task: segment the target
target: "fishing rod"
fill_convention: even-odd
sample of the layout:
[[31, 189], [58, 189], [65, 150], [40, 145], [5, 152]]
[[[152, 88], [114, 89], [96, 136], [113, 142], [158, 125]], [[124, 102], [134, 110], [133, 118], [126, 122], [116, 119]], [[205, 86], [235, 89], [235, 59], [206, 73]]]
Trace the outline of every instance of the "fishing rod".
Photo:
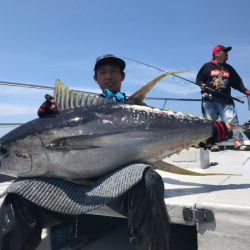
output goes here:
[[[139, 61], [134, 59], [122, 56], [121, 57], [123, 58], [146, 66], [157, 70], [161, 72], [168, 72], [164, 70], [155, 66]], [[213, 93], [215, 93], [228, 98], [232, 98], [232, 99], [241, 103], [243, 103], [245, 102], [235, 97], [230, 96], [226, 94], [220, 92], [211, 88], [207, 87], [206, 88], [207, 90]], [[197, 83], [188, 79], [187, 79], [175, 74], [172, 75], [174, 76], [181, 79], [196, 85], [200, 87], [200, 84]]]
[[40, 85], [30, 84], [20, 83], [8, 82], [4, 81], [0, 81], [0, 85], [9, 86], [21, 87], [26, 88], [42, 89], [52, 90], [55, 88], [53, 87], [46, 86]]
[[[12, 82], [0, 81], [0, 86], [10, 86], [15, 87], [30, 88], [39, 89], [54, 90], [54, 87], [47, 86], [43, 85], [39, 85], [24, 83], [18, 83]], [[166, 101], [170, 100], [175, 101], [201, 101], [201, 99], [190, 99], [180, 98], [176, 98], [152, 97], [145, 97], [145, 99], [153, 100]], [[78, 90], [73, 89], [73, 91], [75, 91], [90, 94], [96, 94], [95, 92], [91, 92]]]

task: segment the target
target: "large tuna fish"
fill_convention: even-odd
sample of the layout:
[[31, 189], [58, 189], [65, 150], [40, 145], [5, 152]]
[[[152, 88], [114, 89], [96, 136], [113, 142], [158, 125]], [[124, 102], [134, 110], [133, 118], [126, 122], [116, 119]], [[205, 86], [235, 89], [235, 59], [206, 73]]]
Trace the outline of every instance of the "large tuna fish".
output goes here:
[[32, 176], [40, 176], [55, 177], [71, 179], [86, 178], [99, 176], [119, 167], [135, 162], [143, 162], [155, 165], [160, 160], [186, 147], [206, 139], [212, 136], [212, 127], [210, 123], [200, 119], [186, 116], [181, 113], [168, 112], [153, 108], [134, 104], [141, 104], [147, 92], [162, 78], [171, 73], [165, 73], [151, 81], [129, 98], [127, 103], [122, 104], [116, 103], [107, 103], [103, 105], [76, 108], [62, 112], [54, 117], [33, 120], [15, 129], [0, 139], [1, 160], [0, 173], [10, 175], [27, 177]]

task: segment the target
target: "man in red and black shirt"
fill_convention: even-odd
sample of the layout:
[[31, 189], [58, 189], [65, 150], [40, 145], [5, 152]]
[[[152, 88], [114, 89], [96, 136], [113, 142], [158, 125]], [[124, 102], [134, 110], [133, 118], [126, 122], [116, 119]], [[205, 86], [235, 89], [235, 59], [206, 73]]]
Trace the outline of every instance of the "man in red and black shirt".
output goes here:
[[[210, 118], [214, 121], [219, 119], [226, 123], [233, 125], [238, 125], [238, 120], [234, 103], [233, 99], [231, 97], [231, 87], [247, 95], [250, 95], [250, 90], [247, 90], [242, 81], [242, 80], [234, 68], [230, 65], [225, 62], [228, 60], [228, 53], [233, 47], [227, 47], [220, 45], [218, 45], [213, 48], [212, 53], [213, 58], [207, 63], [202, 66], [198, 73], [196, 81], [201, 87], [202, 99], [202, 111], [205, 118]], [[235, 133], [234, 136], [235, 148], [242, 149], [241, 141], [239, 133]], [[210, 88], [216, 91], [209, 91]], [[213, 149], [217, 149], [215, 145]]]

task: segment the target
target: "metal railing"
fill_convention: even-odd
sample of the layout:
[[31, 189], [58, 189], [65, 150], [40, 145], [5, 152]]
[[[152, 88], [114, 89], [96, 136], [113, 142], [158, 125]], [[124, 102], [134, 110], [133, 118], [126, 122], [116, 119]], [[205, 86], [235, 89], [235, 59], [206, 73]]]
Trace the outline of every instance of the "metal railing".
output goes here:
[[0, 128], [14, 128], [19, 126], [25, 123], [0, 123]]

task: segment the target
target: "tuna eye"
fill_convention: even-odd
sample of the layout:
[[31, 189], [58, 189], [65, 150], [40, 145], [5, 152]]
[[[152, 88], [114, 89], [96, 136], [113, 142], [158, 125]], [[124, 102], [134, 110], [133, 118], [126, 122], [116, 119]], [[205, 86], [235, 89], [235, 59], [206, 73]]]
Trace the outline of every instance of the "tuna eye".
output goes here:
[[0, 148], [0, 152], [3, 156], [4, 155], [9, 152], [8, 151], [6, 148]]
[[17, 151], [15, 151], [16, 156], [22, 158], [26, 159], [30, 158], [28, 154], [21, 153]]

